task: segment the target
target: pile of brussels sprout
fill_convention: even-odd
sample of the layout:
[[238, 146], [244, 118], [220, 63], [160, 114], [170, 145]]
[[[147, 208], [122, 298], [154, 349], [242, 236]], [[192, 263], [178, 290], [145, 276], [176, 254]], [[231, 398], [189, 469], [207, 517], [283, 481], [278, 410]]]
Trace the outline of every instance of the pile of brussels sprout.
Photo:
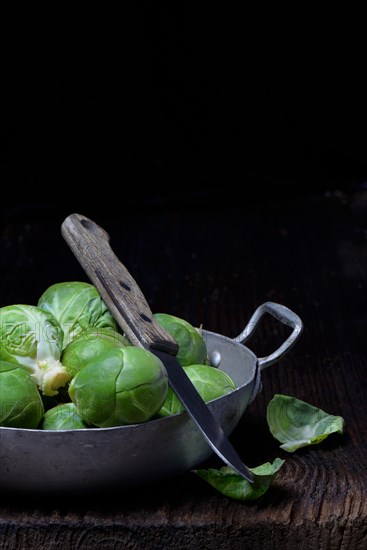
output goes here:
[[[94, 286], [83, 282], [64, 282], [50, 286], [41, 296], [37, 305], [13, 305], [0, 308], [0, 426], [6, 427], [53, 430], [80, 429], [119, 426], [138, 423], [182, 412], [182, 404], [170, 387], [164, 365], [155, 355], [144, 349], [132, 345], [125, 335], [121, 334], [114, 319]], [[234, 383], [226, 373], [208, 365], [206, 345], [198, 331], [183, 319], [162, 313], [155, 315], [157, 322], [174, 337], [179, 347], [177, 358], [201, 396], [206, 402], [226, 394], [235, 389]]]

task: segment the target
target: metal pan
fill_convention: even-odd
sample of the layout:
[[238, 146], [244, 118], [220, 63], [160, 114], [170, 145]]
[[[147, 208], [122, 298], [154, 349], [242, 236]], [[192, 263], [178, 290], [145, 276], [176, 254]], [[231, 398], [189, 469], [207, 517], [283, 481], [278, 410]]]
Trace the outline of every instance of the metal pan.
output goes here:
[[[43, 492], [81, 492], [114, 489], [125, 489], [175, 476], [190, 470], [208, 458], [213, 452], [185, 411], [173, 416], [154, 420], [141, 424], [118, 427], [60, 431], [53, 431], [0, 427], [0, 490]], [[208, 406], [227, 436], [233, 431], [248, 406], [261, 389], [261, 371], [278, 360], [294, 345], [302, 330], [302, 320], [287, 307], [267, 301], [258, 308], [241, 334], [234, 339], [204, 330], [201, 331], [207, 346], [211, 364], [225, 371], [231, 376], [237, 387], [233, 392], [210, 402]], [[293, 329], [292, 333], [276, 351], [267, 357], [259, 358], [244, 344], [252, 334], [264, 313], [268, 313]]]

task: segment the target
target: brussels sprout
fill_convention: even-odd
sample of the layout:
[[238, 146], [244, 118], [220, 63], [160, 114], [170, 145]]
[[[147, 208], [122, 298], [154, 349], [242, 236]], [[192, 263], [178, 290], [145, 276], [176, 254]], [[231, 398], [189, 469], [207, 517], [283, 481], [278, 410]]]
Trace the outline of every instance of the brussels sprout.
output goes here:
[[27, 305], [13, 305], [0, 308], [0, 359], [19, 365], [30, 373], [34, 381], [45, 395], [57, 395], [57, 389], [65, 384], [69, 380], [70, 375], [60, 362], [60, 358], [62, 346], [63, 332], [57, 321], [52, 314], [44, 311], [38, 307]]
[[[223, 371], [213, 367], [205, 365], [192, 365], [183, 368], [183, 369], [204, 401], [207, 402], [216, 399], [233, 391], [236, 387], [230, 376]], [[159, 416], [168, 416], [183, 412], [184, 408], [181, 402], [170, 386], [169, 386], [166, 399], [162, 407], [159, 412]]]
[[130, 344], [126, 338], [112, 329], [108, 328], [99, 328], [91, 327], [84, 331], [67, 346], [63, 352], [61, 360], [64, 366], [69, 369], [73, 378], [80, 370], [86, 366], [97, 357], [111, 349], [124, 347]]
[[46, 290], [40, 298], [38, 304], [40, 308], [53, 314], [59, 323], [64, 332], [63, 348], [84, 330], [90, 326], [117, 329], [116, 323], [94, 286], [90, 284], [82, 282], [65, 282], [52, 285]]
[[170, 333], [177, 343], [180, 348], [176, 357], [178, 361], [182, 366], [186, 366], [205, 363], [207, 352], [205, 343], [201, 336], [198, 332], [191, 324], [184, 320], [168, 314], [162, 313], [156, 313], [154, 316], [158, 323], [169, 333]]
[[78, 413], [74, 403], [64, 403], [56, 406], [48, 410], [45, 414], [41, 428], [45, 430], [61, 430], [84, 429], [89, 427], [83, 422]]
[[18, 366], [4, 361], [0, 361], [0, 426], [6, 427], [23, 428], [33, 429], [37, 427], [44, 413], [44, 408], [40, 394], [30, 375]]
[[102, 427], [107, 427], [144, 422], [148, 420], [158, 412], [166, 397], [168, 386], [168, 378], [164, 365], [155, 355], [144, 349], [132, 346], [119, 349], [111, 349], [98, 357], [86, 367], [79, 371], [70, 383], [69, 394], [83, 420], [87, 423]]

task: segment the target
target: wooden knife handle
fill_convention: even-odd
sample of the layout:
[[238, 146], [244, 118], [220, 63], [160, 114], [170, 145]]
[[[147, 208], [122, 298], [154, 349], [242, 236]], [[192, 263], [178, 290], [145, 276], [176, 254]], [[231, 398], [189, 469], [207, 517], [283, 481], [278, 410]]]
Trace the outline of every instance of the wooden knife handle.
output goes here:
[[178, 350], [177, 344], [170, 334], [165, 331], [156, 321], [142, 292], [133, 278], [111, 249], [109, 242], [109, 235], [99, 226], [91, 220], [81, 214], [72, 214], [65, 219], [61, 227], [62, 234], [67, 243], [88, 276], [99, 292], [118, 324], [133, 344], [141, 347], [158, 349], [175, 355]]

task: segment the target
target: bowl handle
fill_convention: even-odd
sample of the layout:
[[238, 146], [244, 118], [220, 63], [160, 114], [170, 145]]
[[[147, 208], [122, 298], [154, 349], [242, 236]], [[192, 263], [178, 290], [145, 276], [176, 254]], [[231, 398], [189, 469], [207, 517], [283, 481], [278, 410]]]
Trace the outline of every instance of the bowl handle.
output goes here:
[[278, 349], [266, 357], [258, 358], [258, 364], [261, 372], [263, 370], [277, 361], [286, 354], [295, 343], [299, 337], [303, 329], [303, 324], [299, 316], [285, 306], [272, 302], [265, 302], [257, 308], [246, 326], [239, 336], [238, 336], [233, 340], [240, 343], [245, 343], [252, 335], [264, 314], [268, 313], [284, 324], [293, 328], [292, 333]]

